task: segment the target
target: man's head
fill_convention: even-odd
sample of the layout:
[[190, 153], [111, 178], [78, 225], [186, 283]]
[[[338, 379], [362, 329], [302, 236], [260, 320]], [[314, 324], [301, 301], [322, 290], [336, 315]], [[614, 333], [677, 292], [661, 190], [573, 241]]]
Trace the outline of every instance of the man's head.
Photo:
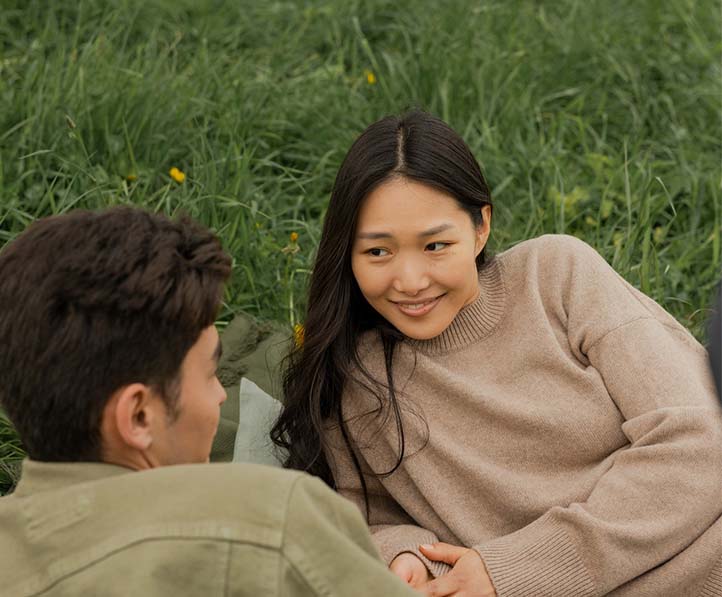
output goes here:
[[126, 461], [125, 453], [134, 453], [149, 466], [207, 459], [218, 416], [218, 406], [225, 396], [213, 370], [221, 349], [214, 325], [224, 284], [230, 273], [230, 260], [212, 233], [187, 219], [175, 221], [134, 208], [116, 208], [101, 212], [79, 211], [38, 221], [0, 252], [0, 402], [16, 427], [31, 458], [47, 461]]

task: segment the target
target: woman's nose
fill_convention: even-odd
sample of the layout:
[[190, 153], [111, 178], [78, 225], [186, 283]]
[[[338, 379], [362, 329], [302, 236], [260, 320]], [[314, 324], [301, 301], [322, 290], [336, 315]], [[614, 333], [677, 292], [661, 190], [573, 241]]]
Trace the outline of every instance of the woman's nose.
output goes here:
[[393, 287], [396, 291], [413, 297], [430, 286], [430, 279], [423, 260], [415, 258], [407, 258], [398, 262], [396, 271], [394, 273]]

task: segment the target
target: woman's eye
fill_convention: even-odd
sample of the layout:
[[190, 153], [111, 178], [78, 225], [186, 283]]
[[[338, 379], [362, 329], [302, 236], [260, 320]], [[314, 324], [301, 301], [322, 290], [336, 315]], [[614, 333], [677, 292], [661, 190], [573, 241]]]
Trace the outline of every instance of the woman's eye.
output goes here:
[[368, 254], [374, 257], [382, 257], [388, 255], [388, 251], [384, 249], [380, 248], [374, 248], [367, 251]]
[[449, 245], [447, 244], [449, 243], [439, 242], [433, 242], [435, 243], [431, 243], [426, 246], [427, 249], [433, 252], [439, 251]]

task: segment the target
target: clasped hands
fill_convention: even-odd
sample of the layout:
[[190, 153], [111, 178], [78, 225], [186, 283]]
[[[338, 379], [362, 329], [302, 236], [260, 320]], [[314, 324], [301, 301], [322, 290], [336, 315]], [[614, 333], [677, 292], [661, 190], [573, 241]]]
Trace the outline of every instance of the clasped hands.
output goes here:
[[447, 563], [452, 566], [452, 571], [438, 578], [432, 579], [425, 564], [413, 553], [400, 553], [390, 564], [389, 569], [423, 595], [430, 597], [444, 597], [448, 596], [465, 597], [496, 597], [496, 593], [483, 561], [477, 552], [472, 549], [441, 543], [420, 546], [420, 550], [429, 560]]

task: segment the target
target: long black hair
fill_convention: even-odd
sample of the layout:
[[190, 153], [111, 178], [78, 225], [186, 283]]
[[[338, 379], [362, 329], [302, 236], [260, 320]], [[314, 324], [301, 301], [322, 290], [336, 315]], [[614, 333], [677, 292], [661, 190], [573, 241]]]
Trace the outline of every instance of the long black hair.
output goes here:
[[[355, 379], [375, 394], [380, 406], [387, 405], [386, 413], [393, 413], [399, 438], [397, 461], [392, 469], [378, 474], [387, 475], [397, 469], [404, 457], [405, 443], [400, 410], [393, 384], [393, 356], [396, 345], [405, 337], [373, 309], [363, 297], [352, 272], [351, 255], [359, 212], [365, 198], [382, 183], [398, 177], [428, 185], [456, 199], [461, 207], [468, 212], [475, 226], [482, 224], [482, 206], [491, 205], [490, 193], [478, 163], [461, 137], [440, 119], [422, 111], [415, 110], [399, 117], [388, 116], [370, 125], [352, 145], [336, 177], [310, 282], [303, 344], [290, 354], [284, 380], [285, 407], [270, 433], [274, 443], [289, 450], [285, 467], [306, 471], [321, 478], [330, 486], [335, 488], [332, 472], [325, 455], [324, 429], [330, 420], [338, 424], [360, 479], [363, 492], [366, 497], [366, 484], [342, 415], [342, 394], [352, 372], [357, 372], [365, 379]], [[362, 364], [357, 351], [357, 342], [362, 332], [376, 328], [381, 340], [386, 368], [386, 380], [373, 379]], [[477, 269], [482, 266], [485, 254], [483, 250], [477, 258]]]

